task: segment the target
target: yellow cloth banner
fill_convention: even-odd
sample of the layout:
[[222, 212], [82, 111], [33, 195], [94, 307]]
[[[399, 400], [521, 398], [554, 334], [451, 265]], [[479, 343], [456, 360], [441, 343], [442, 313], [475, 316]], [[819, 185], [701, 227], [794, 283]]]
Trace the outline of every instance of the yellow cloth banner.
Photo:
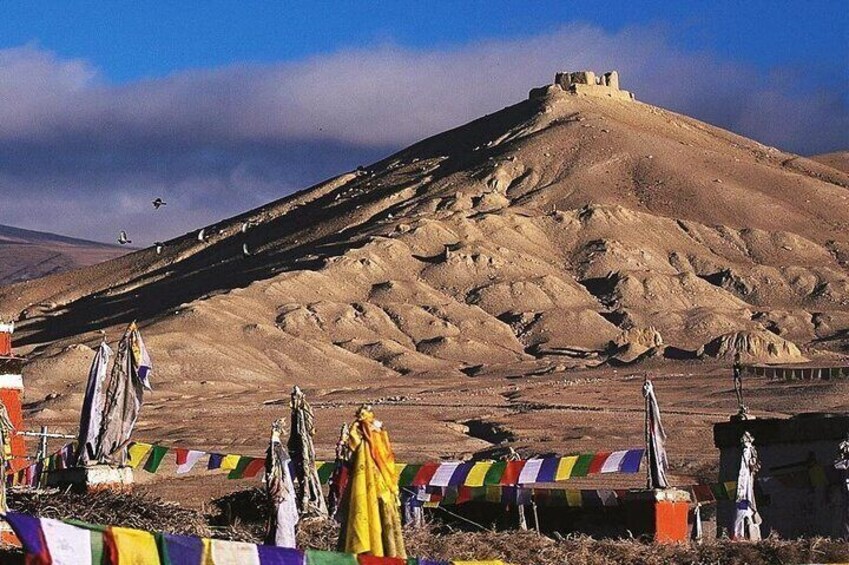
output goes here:
[[561, 458], [556, 473], [555, 480], [558, 481], [566, 480], [570, 478], [573, 469], [578, 459], [578, 456], [569, 456]]
[[159, 563], [159, 555], [154, 535], [148, 532], [139, 530], [117, 527], [110, 527], [109, 532], [113, 539], [118, 558], [117, 562], [121, 565], [147, 565]]
[[382, 428], [375, 424], [373, 412], [361, 410], [357, 420], [351, 427], [349, 445], [353, 450], [351, 474], [346, 495], [348, 511], [342, 532], [345, 552], [356, 554], [366, 553], [378, 557], [407, 557], [401, 530], [398, 494], [398, 477], [388, 435]]
[[139, 466], [145, 457], [153, 447], [152, 444], [137, 442], [130, 446], [128, 450], [128, 466], [135, 469]]
[[566, 497], [567, 503], [569, 507], [582, 507], [581, 492], [576, 490], [566, 490]]
[[240, 455], [234, 454], [227, 454], [222, 460], [220, 469], [228, 471], [236, 468], [241, 457]]
[[479, 487], [483, 486], [486, 474], [492, 465], [492, 462], [488, 461], [482, 461], [474, 464], [466, 478], [464, 485], [470, 487]]

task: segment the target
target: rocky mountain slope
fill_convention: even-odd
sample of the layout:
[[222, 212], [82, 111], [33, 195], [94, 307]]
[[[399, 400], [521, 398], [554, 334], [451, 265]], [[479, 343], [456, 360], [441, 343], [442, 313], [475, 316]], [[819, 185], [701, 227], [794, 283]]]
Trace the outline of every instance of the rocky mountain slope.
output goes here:
[[87, 266], [112, 259], [124, 254], [127, 250], [117, 246], [41, 232], [0, 225], [0, 286], [30, 280]]
[[162, 380], [279, 383], [280, 375], [309, 384], [321, 382], [322, 374], [353, 384], [377, 377], [471, 375], [500, 366], [524, 373], [548, 367], [733, 355], [737, 350], [753, 361], [792, 362], [825, 352], [844, 353], [849, 342], [849, 174], [821, 163], [783, 152], [679, 114], [631, 100], [566, 92], [554, 86], [510, 107], [414, 145], [371, 166], [338, 177], [258, 209], [168, 242], [161, 255], [149, 248], [82, 270], [0, 288], [0, 316], [18, 320], [18, 343], [31, 345], [45, 358], [77, 355], [72, 343], [94, 343], [101, 328], [117, 339], [120, 324], [139, 319]]

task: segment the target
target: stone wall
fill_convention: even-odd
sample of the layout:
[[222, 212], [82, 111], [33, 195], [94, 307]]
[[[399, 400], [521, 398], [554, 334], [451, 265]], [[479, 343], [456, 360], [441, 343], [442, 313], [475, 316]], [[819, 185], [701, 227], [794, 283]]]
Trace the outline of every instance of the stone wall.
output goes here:
[[608, 97], [624, 100], [632, 100], [634, 97], [632, 93], [620, 89], [619, 76], [616, 70], [599, 75], [592, 71], [584, 71], [571, 72], [557, 72], [553, 85], [532, 89], [530, 93], [530, 98], [537, 98], [561, 92], [568, 92], [573, 94]]

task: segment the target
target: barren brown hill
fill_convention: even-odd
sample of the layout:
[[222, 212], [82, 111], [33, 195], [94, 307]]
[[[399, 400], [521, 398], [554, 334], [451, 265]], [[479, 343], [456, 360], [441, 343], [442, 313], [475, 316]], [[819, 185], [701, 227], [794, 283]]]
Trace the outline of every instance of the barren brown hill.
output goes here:
[[836, 152], [813, 156], [811, 159], [836, 169], [845, 173], [849, 173], [849, 151], [839, 151]]
[[34, 279], [91, 265], [121, 256], [128, 251], [117, 246], [41, 232], [0, 225], [0, 286]]
[[[557, 450], [593, 447], [606, 429], [614, 444], [640, 444], [639, 385], [621, 379], [598, 386], [596, 377], [579, 377], [568, 401], [552, 398], [541, 383], [520, 392], [507, 376], [561, 374], [570, 367], [641, 362], [657, 368], [679, 358], [728, 361], [739, 350], [749, 360], [787, 362], [845, 353], [849, 339], [849, 175], [834, 168], [772, 148], [679, 114], [628, 99], [567, 92], [554, 85], [511, 107], [421, 142], [368, 167], [338, 177], [268, 205], [168, 242], [160, 256], [151, 248], [82, 270], [0, 288], [0, 316], [18, 320], [17, 341], [32, 358], [26, 372], [30, 401], [55, 392], [60, 398], [32, 404], [39, 420], [74, 425], [91, 351], [100, 328], [117, 340], [122, 324], [139, 318], [156, 367], [156, 389], [144, 411], [140, 433], [174, 440], [259, 446], [270, 417], [242, 420], [265, 410], [296, 381], [325, 407], [319, 436], [331, 447], [335, 428], [359, 400], [396, 402], [401, 452], [436, 455], [484, 449], [511, 420], [504, 412], [531, 406], [574, 411], [584, 430], [551, 440], [550, 421], [523, 418], [523, 441]], [[702, 423], [734, 408], [724, 386], [668, 381], [680, 390], [681, 426], [691, 425], [696, 442], [682, 438], [681, 447], [706, 456], [710, 432]], [[799, 410], [808, 402], [781, 395], [769, 410]], [[471, 418], [485, 418], [486, 434], [467, 435]], [[615, 407], [614, 422], [592, 415]], [[703, 396], [697, 411], [690, 393], [698, 388]], [[617, 425], [632, 419], [633, 429], [614, 431]]]

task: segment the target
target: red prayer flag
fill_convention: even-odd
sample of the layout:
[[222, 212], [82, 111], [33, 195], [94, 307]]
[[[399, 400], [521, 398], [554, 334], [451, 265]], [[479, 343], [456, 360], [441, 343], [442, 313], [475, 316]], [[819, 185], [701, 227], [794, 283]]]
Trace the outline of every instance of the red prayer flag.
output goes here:
[[597, 452], [591, 462], [588, 470], [588, 474], [599, 473], [606, 460], [610, 456], [611, 452]]
[[525, 460], [520, 460], [516, 461], [508, 461], [504, 472], [499, 483], [502, 485], [514, 485], [518, 484], [518, 479], [525, 464]]
[[411, 486], [424, 486], [428, 485], [438, 469], [441, 463], [426, 463], [421, 467], [416, 475], [411, 482]]
[[462, 486], [462, 485], [458, 487], [458, 492], [456, 502], [456, 504], [462, 504], [466, 502], [471, 501], [473, 497], [472, 492], [472, 487]]
[[176, 465], [184, 465], [187, 461], [188, 449], [182, 448], [174, 448], [176, 455]]
[[265, 460], [258, 458], [253, 458], [244, 469], [243, 478], [252, 478], [256, 476], [260, 471], [264, 469], [265, 465]]
[[407, 565], [407, 560], [403, 559], [387, 557], [379, 557], [367, 555], [360, 555], [356, 557], [359, 565]]

